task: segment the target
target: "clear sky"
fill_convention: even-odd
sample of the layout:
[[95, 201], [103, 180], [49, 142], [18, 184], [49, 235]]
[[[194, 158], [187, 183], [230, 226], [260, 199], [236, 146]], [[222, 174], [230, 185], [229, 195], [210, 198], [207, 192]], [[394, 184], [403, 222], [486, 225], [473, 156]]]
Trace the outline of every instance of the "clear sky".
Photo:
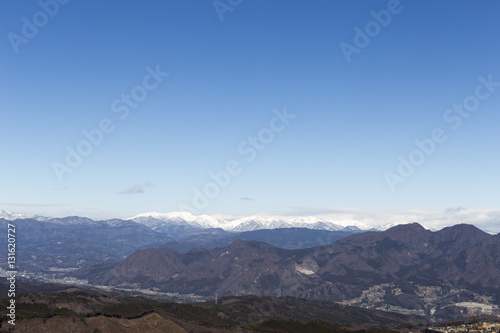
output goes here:
[[[475, 209], [498, 209], [499, 198], [500, 80], [499, 1], [330, 1], [250, 0], [190, 1], [18, 1], [0, 1], [0, 157], [0, 209], [42, 215], [82, 215], [96, 218], [127, 217], [148, 211], [169, 212], [191, 207], [193, 212], [242, 215], [266, 211], [287, 212], [342, 207], [377, 210], [426, 209], [441, 210], [459, 206]], [[212, 180], [210, 172], [220, 174], [219, 185]], [[428, 144], [420, 149], [415, 139]], [[92, 133], [90, 140], [82, 132]]]

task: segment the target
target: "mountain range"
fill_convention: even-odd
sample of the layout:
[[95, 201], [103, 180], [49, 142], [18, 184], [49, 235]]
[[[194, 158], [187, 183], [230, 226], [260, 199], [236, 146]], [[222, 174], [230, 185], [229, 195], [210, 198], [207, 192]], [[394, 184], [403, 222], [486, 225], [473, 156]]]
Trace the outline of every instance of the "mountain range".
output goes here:
[[[295, 228], [233, 232], [226, 231], [220, 228], [207, 228], [181, 221], [161, 221], [161, 227], [153, 228], [159, 224], [136, 222], [132, 219], [126, 220], [114, 219], [102, 221], [96, 221], [82, 217], [49, 218], [45, 217], [27, 218], [21, 215], [3, 213], [2, 216], [10, 219], [0, 218], [0, 226], [6, 230], [8, 223], [14, 223], [16, 227], [16, 245], [20, 250], [16, 253], [21, 264], [19, 269], [28, 273], [55, 275], [65, 270], [76, 269], [88, 265], [106, 262], [117, 262], [134, 252], [141, 249], [149, 248], [168, 247], [185, 253], [194, 247], [210, 250], [216, 247], [224, 247], [238, 239], [262, 241], [281, 248], [294, 249], [312, 247], [329, 243], [352, 234], [348, 229], [341, 231], [318, 230], [302, 228]], [[0, 245], [7, 247], [7, 238], [1, 238]], [[0, 259], [0, 263], [5, 264], [6, 257]], [[148, 218], [146, 222], [152, 222]]]
[[[426, 229], [417, 223], [393, 226], [385, 230], [362, 230], [360, 225], [351, 228], [315, 219], [287, 219], [252, 217], [237, 219], [217, 219], [211, 216], [198, 216], [187, 213], [154, 214], [150, 213], [126, 219], [114, 219], [98, 221], [82, 217], [53, 218], [38, 216], [30, 217], [12, 213], [0, 212], [0, 225], [5, 229], [9, 223], [15, 223], [18, 271], [28, 278], [59, 283], [64, 276], [87, 280], [90, 284], [132, 289], [147, 289], [151, 292], [162, 292], [200, 295], [204, 297], [249, 295], [266, 296], [288, 296], [360, 306], [368, 308], [436, 318], [456, 318], [464, 315], [500, 314], [500, 234], [491, 235], [471, 225], [463, 224], [434, 231]], [[0, 239], [0, 246], [6, 246], [7, 239]], [[5, 267], [5, 259], [0, 259], [1, 267]]]
[[95, 266], [76, 271], [72, 276], [87, 279], [91, 284], [117, 286], [131, 288], [150, 288], [154, 290], [205, 295], [247, 295], [270, 296], [285, 295], [317, 300], [342, 302], [409, 313], [446, 318], [468, 311], [499, 314], [500, 296], [500, 235], [490, 235], [471, 225], [459, 225], [432, 232], [415, 223], [397, 226], [383, 232], [367, 232], [346, 237], [324, 246], [297, 250], [284, 250], [261, 242], [238, 240], [225, 247], [211, 250], [193, 249], [186, 253], [181, 253], [170, 248], [146, 249], [135, 252], [119, 263]]
[[218, 218], [207, 215], [195, 215], [188, 212], [177, 212], [165, 214], [155, 212], [140, 214], [129, 219], [146, 225], [155, 230], [159, 230], [163, 231], [174, 226], [182, 227], [187, 225], [193, 228], [220, 228], [227, 231], [236, 232], [250, 231], [264, 229], [293, 228], [304, 228], [318, 230], [344, 231], [383, 230], [390, 226], [381, 226], [374, 228], [359, 222], [348, 224], [330, 221], [312, 216], [301, 217], [291, 216], [249, 216], [237, 218]]
[[[220, 218], [204, 214], [200, 215], [195, 215], [188, 212], [174, 212], [165, 214], [161, 213], [152, 212], [140, 214], [124, 220], [136, 222], [144, 225], [155, 231], [162, 232], [175, 232], [192, 229], [208, 229], [219, 228], [229, 232], [243, 232], [263, 229], [294, 228], [303, 228], [320, 230], [358, 232], [370, 230], [386, 230], [396, 224], [393, 223], [373, 227], [358, 221], [346, 220], [330, 220], [313, 216], [272, 216], [268, 215], [264, 216], [255, 215], [235, 218], [231, 217]], [[83, 217], [75, 217], [55, 218], [36, 215], [29, 215], [0, 211], [0, 219], [10, 220], [23, 219], [30, 219], [47, 222], [71, 224], [84, 224], [103, 223], [108, 224], [112, 221], [121, 220], [117, 219], [98, 221]]]

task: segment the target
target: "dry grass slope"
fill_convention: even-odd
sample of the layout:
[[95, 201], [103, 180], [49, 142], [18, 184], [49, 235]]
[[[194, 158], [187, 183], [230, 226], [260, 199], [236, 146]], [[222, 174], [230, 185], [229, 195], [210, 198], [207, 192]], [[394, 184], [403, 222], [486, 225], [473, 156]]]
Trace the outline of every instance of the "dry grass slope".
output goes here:
[[[173, 333], [186, 333], [185, 330], [171, 321], [163, 318], [156, 313], [152, 313], [143, 317], [135, 319], [109, 318], [111, 317], [100, 316], [73, 320], [62, 317], [54, 317], [44, 320], [37, 318], [18, 322], [15, 327], [15, 332], [38, 333], [133, 333], [141, 332], [156, 333], [162, 333], [166, 332]], [[2, 326], [2, 331], [8, 331], [10, 325], [4, 322]]]

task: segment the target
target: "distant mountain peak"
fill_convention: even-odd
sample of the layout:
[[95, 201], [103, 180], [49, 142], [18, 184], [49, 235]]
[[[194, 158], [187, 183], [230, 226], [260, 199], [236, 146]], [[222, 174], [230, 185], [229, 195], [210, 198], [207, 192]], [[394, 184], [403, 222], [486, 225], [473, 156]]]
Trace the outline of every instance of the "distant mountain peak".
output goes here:
[[444, 241], [452, 240], [457, 241], [479, 242], [482, 240], [487, 239], [490, 235], [473, 225], [469, 224], [458, 224], [450, 227], [446, 227], [437, 232], [443, 242]]
[[386, 231], [393, 230], [400, 230], [419, 231], [423, 231], [427, 230], [420, 224], [416, 222], [412, 222], [414, 223], [402, 224], [401, 224], [393, 226], [389, 229]]
[[50, 219], [50, 218], [38, 215], [30, 215], [13, 212], [9, 212], [2, 210], [0, 210], [0, 219], [10, 220], [10, 221], [18, 219], [33, 219], [41, 221], [44, 221]]

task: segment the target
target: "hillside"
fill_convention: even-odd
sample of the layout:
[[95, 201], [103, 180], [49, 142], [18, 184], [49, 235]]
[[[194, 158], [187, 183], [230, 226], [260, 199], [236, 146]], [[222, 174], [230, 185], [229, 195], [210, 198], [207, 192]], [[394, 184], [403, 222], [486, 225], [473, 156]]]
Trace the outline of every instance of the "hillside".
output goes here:
[[[411, 322], [423, 325], [423, 318], [392, 313], [341, 306], [335, 304], [311, 301], [289, 297], [280, 298], [238, 297], [220, 299], [218, 305], [212, 302], [192, 304], [185, 304], [162, 302], [140, 297], [127, 297], [89, 290], [85, 291], [75, 289], [57, 292], [29, 292], [21, 294], [18, 299], [19, 307], [16, 323], [16, 332], [177, 332], [277, 332], [272, 328], [278, 324], [282, 332], [357, 332], [366, 328], [384, 327], [380, 332], [397, 332], [403, 324]], [[1, 328], [4, 332], [10, 327], [3, 319]], [[0, 303], [6, 305], [7, 299], [3, 298]]]

